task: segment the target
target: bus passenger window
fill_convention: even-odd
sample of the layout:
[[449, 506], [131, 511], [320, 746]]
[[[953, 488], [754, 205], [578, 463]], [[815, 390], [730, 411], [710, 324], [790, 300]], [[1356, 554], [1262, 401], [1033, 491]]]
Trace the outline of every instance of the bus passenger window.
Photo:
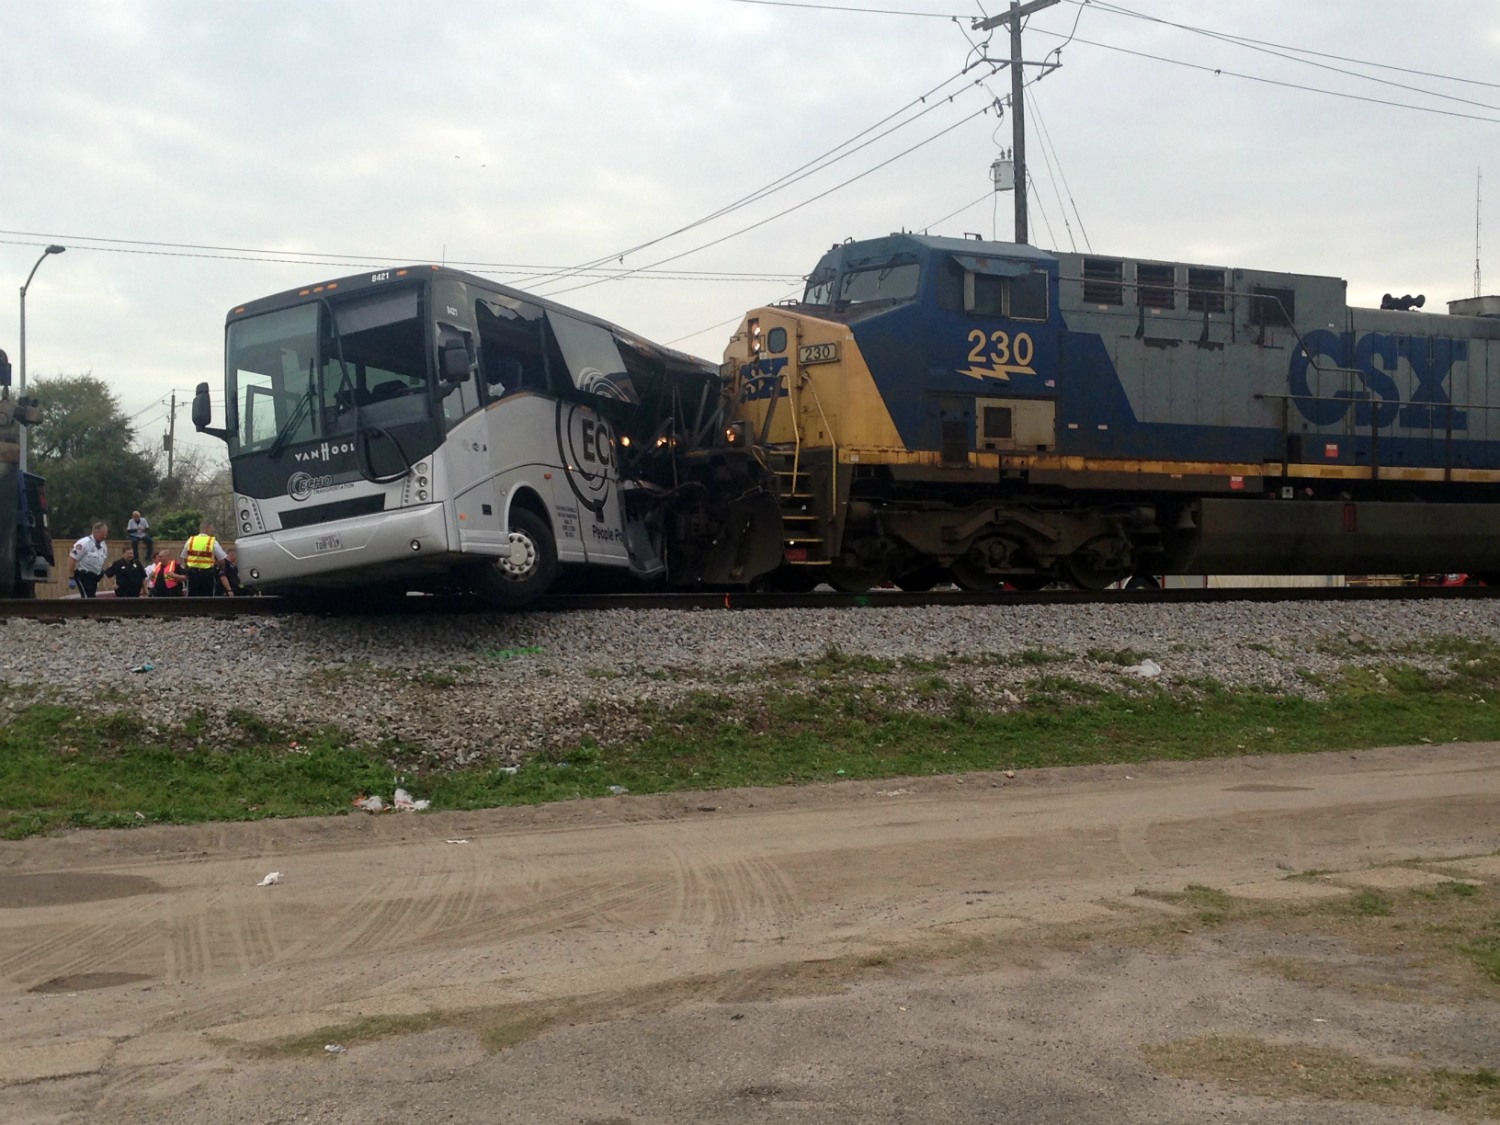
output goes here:
[[542, 314], [540, 309], [518, 301], [505, 303], [480, 299], [475, 307], [480, 339], [480, 367], [488, 398], [494, 400], [523, 391], [545, 391], [547, 387], [547, 371], [542, 351]]

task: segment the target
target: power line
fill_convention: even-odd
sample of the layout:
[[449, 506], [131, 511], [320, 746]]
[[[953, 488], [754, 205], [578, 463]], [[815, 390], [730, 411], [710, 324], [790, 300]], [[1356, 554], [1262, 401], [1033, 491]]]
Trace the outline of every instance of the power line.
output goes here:
[[963, 77], [968, 71], [964, 68], [878, 121], [775, 180], [704, 216], [657, 237], [566, 270], [554, 271], [556, 276], [525, 278], [521, 284], [544, 280], [561, 280], [613, 260], [618, 260], [706, 224], [769, 196], [841, 161], [932, 112], [964, 91], [958, 91], [934, 102], [916, 114], [859, 144], [855, 143], [920, 104], [925, 104], [953, 82]]
[[[1074, 197], [1062, 167], [1061, 157], [1057, 154], [1039, 107], [1039, 103], [1034, 93], [1030, 104], [1038, 123], [1043, 144], [1044, 155], [1050, 148], [1057, 164], [1057, 177], [1061, 180], [1063, 189], [1067, 196], [1068, 205], [1072, 207], [1074, 217], [1077, 221], [1088, 252], [1092, 253], [1092, 247]], [[1068, 228], [1070, 236], [1070, 245], [1072, 244], [1071, 227], [1067, 219], [1067, 210], [1059, 197], [1059, 205], [1063, 212], [1064, 223]], [[1052, 161], [1048, 160], [1049, 175], [1052, 169]], [[1076, 252], [1076, 244], [1072, 247]], [[1056, 181], [1053, 187], [1056, 191]]]
[[[1500, 83], [1465, 78], [1354, 58], [1207, 29], [1178, 23], [1130, 10], [1103, 0], [1067, 0], [1083, 9], [1086, 5], [1111, 14], [1116, 14], [1173, 27], [1194, 33], [1259, 49], [1268, 48], [1353, 64], [1458, 83], [1500, 89]], [[1434, 92], [1433, 96], [1445, 97]]]
[[[49, 241], [64, 241], [73, 249], [151, 256], [257, 261], [272, 264], [296, 264], [353, 267], [374, 263], [389, 264], [393, 262], [414, 260], [359, 255], [357, 260], [319, 259], [288, 259], [272, 256], [276, 251], [249, 251], [269, 256], [253, 257], [232, 254], [176, 252], [164, 249], [144, 249], [105, 245], [83, 245], [94, 242], [114, 243], [130, 242], [137, 247], [160, 247], [189, 246], [193, 244], [109, 239], [86, 235], [50, 234], [40, 232], [0, 231], [0, 234], [28, 235], [41, 240], [36, 242], [0, 238], [0, 245], [40, 246]], [[788, 273], [764, 273], [677, 269], [670, 271], [642, 270], [655, 280], [732, 281], [780, 281], [788, 278]], [[532, 271], [568, 268], [530, 265], [509, 266], [489, 263], [453, 261], [450, 266], [493, 276], [521, 275]], [[603, 279], [638, 272], [623, 267], [618, 269], [595, 269], [588, 275]]]
[[937, 220], [922, 226], [921, 229], [925, 232], [951, 219], [999, 193], [990, 191]]
[[[1483, 122], [1500, 124], [1500, 118], [1489, 117], [1433, 107], [1417, 105], [1304, 85], [1288, 81], [1267, 78], [1203, 64], [1193, 63], [1093, 40], [1077, 38], [1073, 41], [1134, 56], [1205, 72], [1217, 76], [1226, 76], [1269, 85], [1349, 100]], [[1053, 35], [1057, 34], [1038, 29], [1034, 34]]]
[[964, 20], [966, 16], [907, 10], [873, 8], [850, 5], [818, 4], [793, 0], [731, 0], [733, 2], [763, 6], [795, 8], [865, 14], [893, 15], [951, 20]]
[[[662, 265], [722, 243], [765, 225], [829, 195], [879, 170], [954, 130], [989, 111], [990, 106], [986, 105], [949, 126], [872, 167], [788, 208], [711, 241], [640, 268], [644, 269]], [[552, 292], [545, 295], [553, 297], [596, 285], [598, 281], [592, 281]]]

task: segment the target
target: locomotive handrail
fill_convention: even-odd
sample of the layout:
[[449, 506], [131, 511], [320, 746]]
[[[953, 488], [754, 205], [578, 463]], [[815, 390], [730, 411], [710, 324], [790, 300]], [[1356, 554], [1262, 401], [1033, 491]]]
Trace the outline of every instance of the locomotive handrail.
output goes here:
[[829, 438], [830, 462], [830, 492], [829, 496], [831, 521], [830, 532], [834, 542], [842, 543], [842, 529], [839, 525], [838, 513], [840, 512], [838, 480], [838, 443], [833, 428], [829, 422], [813, 382], [809, 380], [806, 385], [811, 392], [819, 414]]
[[[1258, 393], [1252, 397], [1265, 400], [1280, 400], [1282, 404], [1282, 445], [1283, 455], [1280, 459], [1283, 480], [1288, 476], [1287, 444], [1290, 436], [1289, 408], [1292, 401], [1365, 402], [1392, 402], [1393, 400], [1377, 398], [1368, 392], [1326, 396]], [[1453, 415], [1456, 410], [1466, 411], [1500, 409], [1500, 405], [1455, 403], [1451, 401], [1444, 403], [1434, 402], [1414, 404], [1432, 408], [1443, 407], [1445, 416], [1444, 453], [1443, 477], [1445, 482], [1451, 482], [1453, 470]], [[1370, 423], [1370, 468], [1372, 480], [1379, 478], [1379, 422], [1377, 413], [1372, 408]]]

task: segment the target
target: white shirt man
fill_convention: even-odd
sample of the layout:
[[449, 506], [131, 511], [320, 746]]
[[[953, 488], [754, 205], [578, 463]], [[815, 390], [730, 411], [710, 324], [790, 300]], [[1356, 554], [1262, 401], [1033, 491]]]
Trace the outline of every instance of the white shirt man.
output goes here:
[[106, 542], [109, 527], [101, 522], [95, 524], [90, 534], [78, 540], [68, 554], [73, 566], [72, 576], [83, 598], [93, 598], [108, 561], [108, 550]]

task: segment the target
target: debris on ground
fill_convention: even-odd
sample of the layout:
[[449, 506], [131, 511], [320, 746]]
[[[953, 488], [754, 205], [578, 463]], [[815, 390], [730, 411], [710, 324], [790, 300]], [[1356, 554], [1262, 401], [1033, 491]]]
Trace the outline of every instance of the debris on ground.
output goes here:
[[404, 788], [396, 788], [392, 802], [387, 804], [381, 796], [359, 794], [352, 802], [352, 806], [373, 813], [379, 813], [392, 810], [411, 811], [422, 811], [431, 807], [431, 801], [427, 799], [416, 800]]
[[281, 882], [283, 877], [282, 873], [278, 871], [271, 871], [260, 882], [255, 885], [260, 886], [268, 886], [277, 884]]
[[1148, 658], [1135, 665], [1126, 668], [1124, 673], [1141, 678], [1153, 678], [1161, 674], [1163, 668], [1153, 660]]

